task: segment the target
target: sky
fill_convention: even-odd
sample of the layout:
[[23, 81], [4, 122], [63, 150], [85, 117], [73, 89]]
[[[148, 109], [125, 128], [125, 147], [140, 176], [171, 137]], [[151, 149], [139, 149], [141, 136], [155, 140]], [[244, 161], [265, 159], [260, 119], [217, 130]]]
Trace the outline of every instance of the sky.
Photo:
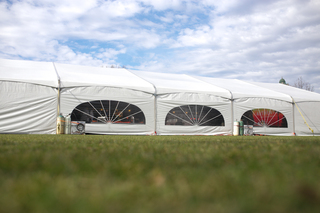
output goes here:
[[6, 1], [0, 0], [0, 58], [39, 61], [43, 61], [101, 67], [120, 67], [124, 66], [129, 69], [156, 72], [183, 74], [271, 83], [278, 83], [282, 77], [292, 86], [300, 76], [313, 86], [315, 92], [320, 93], [320, 0], [180, 0], [87, 0], [83, 1], [75, 0], [12, 0]]

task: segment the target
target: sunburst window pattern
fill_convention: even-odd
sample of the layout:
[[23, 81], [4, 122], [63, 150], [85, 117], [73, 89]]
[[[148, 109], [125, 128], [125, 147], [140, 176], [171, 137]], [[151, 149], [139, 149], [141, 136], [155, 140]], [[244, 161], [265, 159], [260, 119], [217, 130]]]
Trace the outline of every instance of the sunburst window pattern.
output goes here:
[[252, 125], [255, 127], [262, 127], [283, 128], [287, 128], [288, 126], [287, 120], [285, 116], [281, 113], [275, 110], [262, 108], [263, 109], [255, 109], [246, 111], [242, 116], [241, 119], [244, 123], [244, 125]]
[[97, 101], [86, 102], [79, 105], [72, 111], [71, 118], [72, 121], [85, 121], [86, 123], [90, 123], [105, 124], [109, 123], [118, 124], [145, 124], [145, 116], [140, 108], [132, 104], [124, 102], [112, 100], [95, 100]]
[[217, 110], [213, 108], [207, 106], [199, 105], [185, 105], [177, 107], [176, 107], [170, 110], [166, 117], [165, 121], [165, 125], [171, 125], [192, 126], [224, 126], [225, 124], [224, 119], [221, 113]]

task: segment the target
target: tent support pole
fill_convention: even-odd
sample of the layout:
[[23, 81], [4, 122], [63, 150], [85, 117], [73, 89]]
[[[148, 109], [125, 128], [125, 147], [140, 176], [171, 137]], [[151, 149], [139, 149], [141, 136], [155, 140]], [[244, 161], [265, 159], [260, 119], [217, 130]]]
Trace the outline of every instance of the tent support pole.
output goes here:
[[233, 95], [230, 91], [231, 95], [231, 132], [233, 133], [231, 133], [233, 136], [234, 128], [234, 124], [233, 126], [234, 120], [234, 102]]
[[158, 134], [157, 127], [157, 96], [158, 98], [157, 91], [157, 87], [156, 89], [155, 85], [152, 84], [155, 90], [154, 95], [154, 123], [155, 121], [154, 126], [154, 132], [155, 130], [154, 134], [156, 135]]
[[[152, 133], [156, 135], [158, 134], [157, 129], [157, 95], [158, 97], [157, 93], [157, 89], [155, 85], [147, 81], [149, 83], [153, 86], [154, 90], [154, 93], [152, 94], [154, 97], [154, 133]], [[127, 71], [140, 78], [142, 78], [129, 70], [127, 70]]]
[[60, 80], [58, 80], [59, 84], [58, 91], [58, 98], [57, 113], [58, 117], [60, 114], [60, 95], [61, 91], [60, 84]]
[[54, 62], [52, 62], [58, 79], [58, 89], [57, 87], [58, 93], [58, 98], [57, 103], [58, 101], [57, 106], [57, 116], [61, 115], [60, 114], [60, 103], [61, 89], [61, 85], [60, 76], [59, 76], [55, 65]]
[[157, 132], [157, 94], [154, 94], [154, 111], [155, 119], [154, 117], [155, 121], [154, 127], [155, 129], [155, 135], [159, 134]]
[[295, 109], [294, 105], [295, 105], [293, 101], [292, 103], [292, 111], [293, 125], [293, 135], [296, 136], [295, 127]]
[[233, 93], [229, 90], [228, 90], [231, 96], [230, 100], [231, 102], [231, 135], [233, 135], [234, 129], [234, 102]]

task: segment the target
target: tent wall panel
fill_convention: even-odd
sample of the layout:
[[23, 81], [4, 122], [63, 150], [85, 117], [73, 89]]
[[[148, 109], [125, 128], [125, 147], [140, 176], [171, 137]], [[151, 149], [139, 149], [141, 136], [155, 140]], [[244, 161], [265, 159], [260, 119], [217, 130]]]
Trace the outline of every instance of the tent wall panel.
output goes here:
[[110, 100], [124, 102], [132, 104], [140, 108], [145, 115], [146, 123], [144, 124], [107, 124], [103, 123], [99, 124], [94, 124], [90, 123], [86, 124], [86, 132], [94, 134], [154, 134], [154, 121], [155, 123], [154, 114], [154, 96], [151, 94], [135, 90], [122, 88], [106, 87], [98, 86], [96, 87], [86, 87], [66, 88], [62, 90], [61, 97], [61, 112], [64, 115], [70, 114], [79, 104], [92, 101], [101, 100]]
[[[299, 112], [295, 106], [294, 112], [295, 118], [295, 123], [296, 135], [301, 136], [316, 135], [320, 136], [320, 102], [301, 102], [297, 104], [302, 114], [302, 117]], [[304, 117], [309, 126], [314, 130], [314, 135], [305, 123], [303, 117]]]
[[[25, 133], [54, 134], [56, 130], [56, 119], [58, 109], [64, 116], [72, 112], [78, 105], [98, 101], [120, 102], [133, 104], [132, 109], [137, 109], [143, 112], [144, 123], [138, 122], [142, 118], [132, 117], [131, 122], [111, 123], [106, 121], [102, 124], [90, 122], [86, 127], [87, 133], [106, 134], [152, 134], [156, 132], [161, 135], [173, 135], [177, 134], [198, 135], [232, 134], [233, 122], [241, 119], [244, 113], [252, 111], [252, 116], [257, 111], [266, 110], [270, 113], [278, 113], [278, 120], [285, 118], [285, 126], [278, 124], [277, 128], [268, 124], [261, 127], [254, 127], [255, 134], [280, 135], [293, 135], [293, 131], [298, 135], [313, 135], [294, 104], [298, 106], [307, 122], [314, 131], [314, 135], [320, 135], [320, 94], [299, 89], [287, 85], [279, 84], [248, 82], [232, 79], [222, 79], [192, 76], [178, 74], [131, 71], [124, 69], [117, 69], [60, 64], [55, 63], [0, 59], [0, 133]], [[176, 107], [185, 107], [197, 111], [197, 107], [203, 107], [213, 109], [212, 117], [215, 112], [224, 119], [205, 125], [200, 122], [193, 122], [197, 117], [185, 117], [191, 120], [190, 125], [176, 123], [170, 116], [166, 122], [167, 117]], [[58, 99], [57, 88], [61, 88], [60, 107], [58, 108]], [[123, 115], [127, 120], [129, 116]]]
[[[226, 90], [190, 76], [181, 74], [158, 73], [134, 71], [133, 73], [151, 83], [154, 85], [156, 93], [156, 106], [157, 118], [156, 116], [157, 123], [156, 127], [157, 134], [164, 135], [202, 135], [231, 134], [232, 130], [231, 112], [230, 92]], [[196, 125], [190, 126], [168, 125], [165, 124], [165, 120], [167, 115], [173, 108], [181, 106], [186, 106], [197, 105], [206, 106], [218, 110], [223, 116], [225, 120], [225, 126], [202, 126]]]
[[320, 110], [320, 94], [302, 89], [296, 88], [288, 85], [280, 84], [265, 83], [255, 82], [249, 82], [252, 84], [282, 93], [287, 95], [291, 97], [294, 102], [299, 108], [306, 120], [309, 126], [314, 130], [314, 134], [309, 129], [301, 115], [295, 105], [293, 108], [294, 113], [295, 131], [297, 135], [311, 136], [311, 135], [319, 135], [320, 131], [319, 132]]
[[50, 87], [39, 85], [26, 83], [12, 82], [0, 81], [0, 133], [21, 133], [44, 134], [54, 134], [56, 130], [57, 102], [57, 93], [56, 89]]
[[[171, 94], [157, 95], [157, 134], [162, 135], [196, 135], [200, 134], [205, 135], [228, 135], [232, 134], [232, 123], [230, 114], [231, 110], [231, 104], [230, 100], [212, 95], [208, 94], [188, 93], [175, 93]], [[182, 106], [183, 105], [198, 105], [207, 106], [213, 108], [217, 110], [221, 113], [223, 117], [225, 122], [224, 126], [201, 126], [197, 125], [189, 126], [185, 126], [165, 125], [165, 119], [170, 110], [176, 107]]]
[[292, 103], [287, 102], [274, 99], [262, 98], [240, 98], [235, 100], [234, 101], [234, 119], [238, 121], [240, 121], [242, 116], [246, 111], [256, 109], [269, 109], [277, 111], [281, 113], [285, 116], [286, 119], [288, 124], [288, 128], [283, 128], [263, 127], [254, 127], [254, 132], [255, 134], [278, 135], [286, 135], [288, 136], [293, 135], [294, 130], [293, 129], [292, 105]]

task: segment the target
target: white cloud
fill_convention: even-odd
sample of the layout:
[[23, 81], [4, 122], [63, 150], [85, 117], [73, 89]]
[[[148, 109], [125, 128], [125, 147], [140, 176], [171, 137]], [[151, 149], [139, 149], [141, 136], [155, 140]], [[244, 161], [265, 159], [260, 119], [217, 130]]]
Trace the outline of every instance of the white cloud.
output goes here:
[[211, 43], [213, 39], [210, 31], [210, 27], [206, 26], [201, 26], [203, 27], [199, 27], [195, 30], [190, 29], [188, 28], [183, 30], [180, 34], [177, 40], [177, 43], [172, 46], [173, 47], [179, 47], [198, 46], [207, 45]]
[[[313, 79], [320, 75], [320, 67], [317, 59], [319, 54], [317, 54], [320, 49], [320, 39], [319, 35], [320, 29], [320, 13], [317, 14], [313, 11], [320, 5], [315, 1], [303, 4], [289, 4], [293, 1], [281, 2], [276, 2], [272, 5], [261, 5], [262, 1], [249, 13], [239, 15], [236, 11], [240, 3], [231, 1], [226, 4], [216, 5], [219, 9], [215, 13], [210, 24], [211, 28], [206, 25], [192, 29], [183, 29], [175, 42], [172, 46], [184, 49], [176, 51], [178, 56], [175, 60], [179, 71], [183, 70], [205, 75], [244, 78], [250, 78], [253, 80], [275, 82], [283, 76], [288, 78], [289, 82], [293, 82], [299, 74], [310, 73], [309, 78], [311, 82], [316, 83]], [[221, 15], [222, 12], [229, 13], [232, 15]], [[194, 47], [190, 50], [186, 50], [187, 46]], [[311, 71], [318, 70], [318, 72]]]
[[[125, 64], [129, 67], [162, 72], [175, 72], [206, 75], [211, 76], [256, 80], [268, 82], [277, 82], [282, 77], [292, 83], [300, 76], [309, 81], [317, 88], [319, 88], [320, 63], [318, 57], [320, 53], [320, 1], [316, 0], [303, 1], [299, 0], [246, 0], [242, 1], [230, 0], [226, 1], [204, 0], [170, 0], [166, 1], [152, 0], [119, 0], [115, 1], [91, 0], [86, 1], [70, 0], [26, 0], [22, 1], [15, 0], [8, 2], [0, 2], [0, 57], [9, 58], [20, 58], [97, 66], [115, 64]], [[132, 59], [134, 66], [128, 62], [121, 62], [120, 54]]]
[[131, 17], [135, 15], [135, 14], [140, 12], [144, 9], [139, 5], [139, 3], [135, 1], [106, 1], [97, 7], [95, 8], [90, 11], [90, 15], [94, 15], [95, 19], [95, 21], [97, 21], [102, 18], [122, 18]]
[[173, 13], [169, 12], [171, 13], [168, 13], [164, 16], [158, 18], [163, 22], [165, 22], [170, 23], [174, 21], [174, 17]]
[[138, 47], [150, 48], [154, 48], [155, 47], [161, 43], [161, 36], [153, 32], [142, 30], [144, 31], [139, 32], [135, 32], [137, 33], [131, 36], [133, 37], [129, 40], [132, 40], [132, 42], [135, 42]]
[[175, 9], [179, 8], [183, 3], [183, 1], [179, 0], [168, 0], [164, 1], [154, 0], [141, 0], [145, 5], [149, 5], [153, 7], [156, 10], [160, 10], [173, 9], [171, 8]]
[[115, 59], [118, 54], [123, 54], [127, 51], [126, 50], [125, 48], [119, 50], [111, 49], [113, 48], [109, 48], [102, 50], [102, 52], [97, 54], [96, 55], [97, 58], [106, 59]]

